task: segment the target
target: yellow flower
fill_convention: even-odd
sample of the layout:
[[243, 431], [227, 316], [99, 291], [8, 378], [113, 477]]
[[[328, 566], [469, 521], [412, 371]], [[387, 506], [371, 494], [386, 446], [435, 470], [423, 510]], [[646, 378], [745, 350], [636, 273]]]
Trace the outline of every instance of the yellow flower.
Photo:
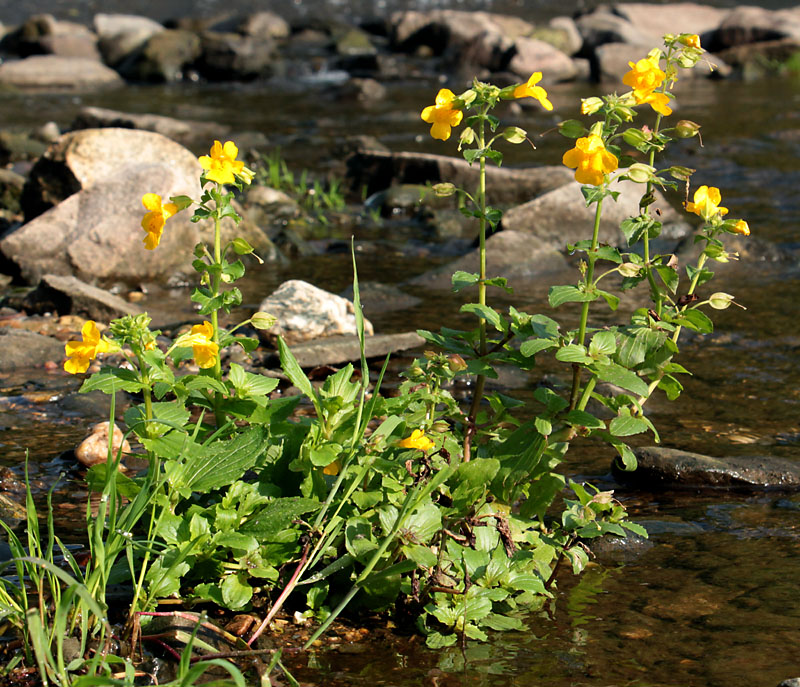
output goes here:
[[701, 49], [700, 39], [698, 35], [694, 34], [685, 35], [681, 38], [681, 42], [688, 47], [696, 48], [697, 49]]
[[544, 108], [549, 111], [553, 110], [553, 106], [547, 97], [547, 93], [544, 88], [536, 85], [542, 78], [542, 72], [534, 72], [526, 83], [518, 85], [513, 92], [514, 98], [532, 97], [539, 101]]
[[693, 202], [687, 202], [684, 209], [695, 214], [708, 221], [718, 214], [722, 216], [728, 213], [728, 209], [719, 205], [721, 201], [721, 194], [718, 188], [704, 185], [695, 190]]
[[433, 441], [426, 437], [423, 431], [419, 429], [415, 429], [409, 437], [398, 442], [398, 446], [402, 448], [410, 448], [425, 451], [432, 449], [435, 445]]
[[655, 56], [651, 56], [646, 58], [641, 59], [635, 63], [629, 62], [631, 69], [622, 79], [623, 83], [629, 86], [633, 89], [637, 99], [645, 97], [649, 93], [660, 86], [665, 78], [665, 73], [659, 68], [659, 59]]
[[602, 184], [604, 180], [604, 175], [615, 171], [618, 166], [618, 160], [616, 156], [607, 151], [601, 137], [595, 134], [589, 134], [589, 136], [577, 139], [575, 148], [568, 151], [563, 155], [562, 161], [566, 166], [576, 169], [575, 178], [579, 183], [595, 185], [596, 186]]
[[339, 459], [335, 459], [335, 460], [323, 468], [323, 474], [333, 476], [338, 475], [341, 470], [341, 462]]
[[235, 182], [235, 175], [242, 173], [244, 166], [244, 162], [236, 160], [239, 152], [237, 147], [232, 141], [228, 141], [223, 145], [217, 139], [210, 150], [210, 156], [200, 156], [199, 161], [203, 169], [207, 170], [205, 177], [210, 180], [222, 184], [231, 184]]
[[445, 141], [451, 136], [451, 128], [457, 126], [462, 121], [463, 113], [459, 110], [452, 107], [455, 96], [449, 89], [441, 89], [438, 93], [435, 100], [435, 105], [424, 108], [421, 114], [421, 119], [426, 122], [432, 124], [430, 132], [433, 138]]
[[744, 220], [738, 220], [734, 226], [731, 230], [734, 233], [746, 236], [750, 236], [750, 229], [748, 223]]
[[218, 357], [219, 347], [217, 343], [212, 340], [214, 333], [213, 325], [208, 321], [204, 321], [202, 325], [194, 325], [191, 330], [191, 333], [187, 341], [192, 347], [195, 360], [200, 368], [206, 369], [214, 366]]
[[634, 91], [637, 104], [650, 104], [654, 111], [662, 115], [667, 116], [672, 115], [672, 110], [669, 106], [669, 97], [664, 93], [651, 92], [643, 95], [642, 97]]
[[153, 250], [159, 245], [160, 240], [166, 220], [174, 215], [178, 211], [178, 207], [173, 203], [162, 204], [162, 200], [160, 195], [153, 193], [147, 193], [142, 198], [143, 205], [148, 211], [142, 220], [141, 225], [147, 234], [143, 241], [146, 249]]
[[102, 338], [95, 322], [87, 319], [82, 328], [82, 341], [68, 341], [65, 346], [65, 352], [68, 357], [64, 364], [64, 369], [71, 374], [85, 373], [91, 361], [100, 353], [107, 352], [110, 348], [110, 343]]

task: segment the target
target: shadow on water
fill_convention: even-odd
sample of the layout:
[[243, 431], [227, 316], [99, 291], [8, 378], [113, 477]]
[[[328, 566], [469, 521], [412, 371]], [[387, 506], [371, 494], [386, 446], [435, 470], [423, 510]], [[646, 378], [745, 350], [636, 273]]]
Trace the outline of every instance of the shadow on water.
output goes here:
[[[649, 494], [611, 484], [607, 451], [585, 443], [567, 457], [566, 472], [612, 486], [636, 519], [651, 529], [653, 546], [631, 561], [594, 564], [579, 578], [562, 571], [556, 596], [548, 611], [527, 618], [528, 632], [495, 636], [490, 643], [430, 652], [414, 638], [391, 637], [382, 645], [344, 647], [311, 655], [308, 668], [298, 667], [302, 679], [325, 685], [552, 686], [727, 687], [731, 685], [775, 686], [784, 678], [800, 676], [796, 648], [800, 642], [800, 597], [796, 590], [800, 563], [800, 502], [795, 495], [746, 496], [734, 494]], [[686, 392], [675, 404], [656, 399], [648, 411], [667, 445], [717, 456], [760, 453], [800, 459], [800, 337], [795, 326], [800, 316], [800, 273], [796, 260], [753, 249], [740, 265], [722, 266], [713, 288], [731, 293], [749, 310], [730, 309], [719, 314], [714, 335], [686, 338], [681, 360], [695, 375], [685, 381]], [[374, 135], [394, 150], [455, 151], [432, 143], [419, 123], [419, 109], [431, 99], [433, 84], [412, 82], [391, 85], [388, 98], [365, 109], [335, 102], [320, 85], [281, 89], [262, 84], [221, 88], [199, 85], [134, 87], [111, 93], [46, 98], [9, 94], [0, 103], [0, 119], [20, 128], [53, 119], [65, 128], [84, 104], [230, 123], [234, 130], [261, 130], [295, 168], [330, 171], [335, 143], [355, 131]], [[678, 85], [679, 116], [703, 123], [704, 148], [688, 142], [676, 146], [669, 161], [702, 169], [701, 183], [722, 187], [727, 206], [750, 222], [753, 246], [785, 248], [798, 246], [800, 122], [797, 112], [800, 82], [766, 79], [756, 83], [699, 81]], [[61, 373], [34, 379], [3, 379], [0, 395], [0, 465], [16, 469], [29, 449], [35, 486], [41, 493], [64, 470], [78, 485], [80, 476], [60, 454], [75, 445], [87, 426], [103, 417], [50, 404], [50, 397], [68, 395], [76, 389]], [[387, 225], [383, 236], [370, 235], [360, 254], [360, 280], [400, 282], [446, 260]], [[303, 278], [337, 293], [350, 283], [350, 257], [344, 252], [332, 252], [255, 272], [243, 288], [246, 301], [254, 304], [286, 278]], [[378, 332], [460, 325], [457, 296], [422, 292], [423, 303], [413, 309], [371, 316]], [[598, 91], [588, 86], [558, 85], [550, 93], [560, 117], [575, 116], [577, 98]], [[519, 308], [547, 313], [545, 284], [519, 284], [513, 303]], [[537, 140], [536, 160], [560, 160], [565, 140], [551, 134]], [[532, 131], [547, 131], [558, 120], [526, 109], [516, 122]], [[513, 151], [507, 164], [530, 164], [530, 152]], [[511, 392], [529, 398], [532, 378]], [[68, 499], [78, 513], [82, 495], [72, 488]]]

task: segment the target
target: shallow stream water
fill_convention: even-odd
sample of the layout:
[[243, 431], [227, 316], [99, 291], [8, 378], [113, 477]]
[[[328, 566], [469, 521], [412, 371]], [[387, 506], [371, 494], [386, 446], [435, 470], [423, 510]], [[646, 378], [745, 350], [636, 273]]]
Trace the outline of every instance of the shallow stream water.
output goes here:
[[[497, 635], [488, 643], [432, 653], [417, 641], [401, 638], [387, 646], [320, 653], [301, 674], [306, 681], [329, 685], [465, 685], [724, 687], [736, 685], [775, 687], [783, 678], [800, 677], [800, 499], [792, 494], [650, 493], [614, 486], [608, 472], [611, 455], [595, 446], [584, 445], [569, 453], [565, 470], [572, 476], [615, 488], [635, 519], [649, 527], [653, 546], [629, 561], [591, 567], [579, 578], [561, 574], [557, 596], [548, 612], [528, 618], [529, 632]], [[666, 445], [713, 455], [769, 454], [800, 460], [800, 267], [794, 259], [762, 259], [761, 241], [769, 248], [797, 249], [800, 211], [800, 81], [787, 76], [756, 81], [688, 81], [678, 85], [679, 116], [703, 123], [703, 148], [693, 140], [674, 147], [669, 162], [701, 169], [694, 183], [719, 186], [732, 215], [746, 217], [753, 232], [750, 242], [742, 242], [742, 262], [721, 268], [713, 289], [733, 293], [748, 310], [731, 309], [717, 315], [714, 335], [685, 339], [681, 362], [695, 372], [678, 402], [655, 401], [649, 411]], [[421, 150], [455, 155], [455, 146], [431, 141], [418, 113], [431, 100], [438, 83], [416, 79], [390, 84], [387, 99], [363, 107], [331, 99], [328, 87], [338, 76], [321, 72], [304, 78], [241, 86], [148, 86], [84, 96], [3, 95], [0, 117], [5, 126], [23, 128], [54, 120], [66, 129], [82, 104], [229, 123], [233, 129], [262, 131], [296, 170], [305, 167], [320, 173], [339, 168], [331, 152], [342, 138], [353, 133], [374, 135], [393, 150]], [[29, 450], [34, 481], [43, 490], [62, 471], [79, 486], [80, 474], [58, 455], [74, 446], [87, 425], [103, 418], [99, 409], [74, 401], [53, 405], [78, 386], [61, 372], [0, 378], [0, 465], [18, 469]], [[381, 229], [352, 227], [360, 248], [360, 281], [401, 282], [446, 259], [410, 228], [389, 222]], [[278, 267], [268, 265], [248, 277], [244, 298], [254, 304], [287, 277], [303, 278], [337, 293], [350, 283], [349, 254], [329, 253]], [[458, 302], [453, 296], [416, 290], [424, 303], [410, 310], [372, 316], [377, 332], [456, 325]], [[598, 90], [586, 84], [550, 87], [557, 117], [526, 108], [517, 123], [532, 132], [547, 131], [560, 119], [577, 116], [578, 99]], [[555, 164], [568, 146], [557, 134], [536, 138], [537, 150], [509, 153], [506, 164]], [[519, 309], [546, 312], [546, 283], [519, 284], [513, 302]], [[80, 486], [58, 509], [65, 519], [81, 520]]]

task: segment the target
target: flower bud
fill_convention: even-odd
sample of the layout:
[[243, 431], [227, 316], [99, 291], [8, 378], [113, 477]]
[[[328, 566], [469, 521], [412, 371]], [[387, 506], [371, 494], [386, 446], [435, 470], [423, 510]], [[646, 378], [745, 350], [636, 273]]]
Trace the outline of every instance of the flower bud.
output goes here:
[[650, 134], [640, 129], [634, 128], [629, 128], [623, 132], [623, 140], [629, 145], [633, 147], [638, 148], [649, 141], [652, 138]]
[[744, 220], [740, 220], [737, 221], [732, 230], [733, 233], [739, 234], [745, 236], [750, 236], [750, 229], [748, 223]]
[[624, 277], [628, 278], [637, 276], [641, 270], [641, 266], [631, 262], [627, 262], [621, 264], [618, 269], [619, 273]]
[[242, 182], [248, 185], [251, 184], [255, 176], [255, 172], [247, 167], [243, 167], [236, 175]]
[[646, 183], [652, 179], [655, 171], [654, 167], [641, 163], [635, 163], [629, 167], [626, 175], [630, 180], [636, 183]]
[[462, 131], [459, 138], [459, 151], [462, 145], [471, 145], [474, 141], [475, 137], [475, 133], [473, 129], [469, 127], [465, 127]]
[[232, 242], [232, 246], [235, 252], [239, 255], [245, 255], [249, 254], [253, 252], [253, 248], [244, 238], [236, 237]]
[[589, 135], [596, 135], [602, 138], [603, 132], [603, 122], [599, 121], [593, 124], [589, 131]]
[[688, 47], [697, 49], [701, 49], [700, 38], [697, 34], [681, 34], [678, 40], [684, 45]]
[[581, 99], [581, 113], [584, 115], [593, 115], [601, 109], [603, 105], [603, 100], [598, 97], [591, 97], [589, 98]]
[[452, 372], [459, 372], [467, 369], [467, 364], [461, 356], [457, 354], [452, 354], [448, 356], [448, 366]]
[[201, 243], [197, 243], [194, 248], [193, 253], [196, 258], [201, 258], [206, 254], [205, 244]]
[[579, 120], [566, 120], [558, 124], [559, 132], [563, 137], [576, 139], [585, 135], [587, 131], [584, 125]]
[[527, 138], [526, 131], [518, 127], [509, 127], [502, 134], [503, 138], [510, 143], [517, 144], [524, 142]]
[[690, 138], [698, 134], [700, 129], [700, 125], [690, 120], [680, 120], [675, 127], [675, 132], [679, 138]]
[[450, 426], [448, 422], [444, 420], [438, 420], [433, 422], [431, 427], [431, 431], [439, 433], [443, 433], [450, 430]]
[[261, 311], [257, 311], [251, 318], [251, 323], [256, 329], [263, 330], [267, 330], [273, 327], [277, 321], [276, 317], [268, 313]]
[[444, 198], [453, 195], [457, 190], [454, 184], [447, 182], [439, 183], [432, 186], [432, 189], [436, 197]]
[[728, 308], [734, 300], [734, 296], [731, 295], [724, 292], [716, 292], [709, 297], [709, 303], [713, 309], [724, 310]]

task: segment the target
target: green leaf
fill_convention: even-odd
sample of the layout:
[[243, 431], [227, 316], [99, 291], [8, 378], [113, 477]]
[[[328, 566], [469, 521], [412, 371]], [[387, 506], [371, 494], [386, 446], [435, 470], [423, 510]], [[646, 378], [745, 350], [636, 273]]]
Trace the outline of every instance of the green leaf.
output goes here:
[[260, 510], [258, 514], [240, 526], [240, 532], [251, 534], [261, 540], [270, 540], [290, 526], [296, 520], [308, 514], [317, 512], [323, 505], [318, 501], [299, 497], [285, 497], [275, 499]]
[[469, 273], [457, 269], [452, 276], [452, 289], [454, 292], [458, 292], [465, 288], [476, 285], [479, 281], [479, 274]]
[[648, 533], [645, 527], [637, 523], [626, 520], [620, 523], [622, 527], [636, 534], [645, 538], [649, 537]]
[[502, 615], [495, 613], [491, 613], [482, 620], [481, 624], [495, 631], [521, 631], [525, 629], [525, 626], [519, 618]]
[[590, 355], [595, 354], [600, 354], [608, 356], [612, 355], [616, 350], [616, 336], [614, 332], [608, 331], [599, 331], [592, 338], [589, 347], [589, 351]]
[[468, 303], [461, 306], [460, 312], [469, 312], [474, 314], [478, 317], [485, 320], [497, 330], [501, 332], [506, 332], [508, 326], [506, 322], [496, 310], [486, 305], [474, 303]]
[[689, 309], [683, 313], [681, 317], [676, 318], [675, 322], [683, 325], [688, 328], [703, 334], [708, 334], [713, 332], [713, 322], [701, 311], [697, 309]]
[[597, 298], [597, 294], [589, 294], [575, 286], [571, 285], [563, 285], [561, 286], [554, 286], [550, 288], [548, 296], [549, 303], [552, 308], [556, 308], [565, 303], [572, 302], [591, 302]]
[[623, 470], [628, 471], [636, 470], [638, 463], [635, 453], [628, 445], [621, 442], [612, 442], [616, 450], [617, 450], [622, 461], [622, 466]]
[[599, 289], [596, 290], [597, 295], [601, 296], [607, 303], [609, 307], [612, 311], [616, 311], [619, 305], [620, 299], [612, 293]]
[[674, 269], [665, 265], [661, 265], [654, 268], [661, 278], [664, 283], [670, 291], [672, 293], [676, 293], [679, 282], [679, 278], [677, 270]]
[[621, 341], [616, 357], [621, 366], [631, 369], [642, 363], [649, 354], [659, 349], [663, 343], [666, 337], [665, 333], [647, 328], [639, 328], [639, 329], [621, 332]]
[[555, 354], [556, 359], [564, 362], [590, 364], [594, 359], [587, 355], [586, 349], [584, 346], [577, 344], [570, 344], [559, 349]]
[[310, 381], [301, 368], [296, 359], [282, 337], [278, 337], [278, 350], [282, 369], [297, 388], [312, 401], [319, 417], [321, 415], [320, 400]]
[[426, 641], [427, 648], [438, 649], [454, 646], [458, 639], [457, 635], [453, 633], [445, 635], [438, 632], [433, 632], [427, 636]]
[[699, 270], [695, 267], [691, 265], [686, 265], [686, 271], [690, 280], [694, 280], [695, 276], [697, 276], [697, 282], [696, 286], [700, 286], [713, 278], [714, 274], [713, 272], [705, 268]]
[[573, 426], [581, 426], [590, 429], [605, 429], [605, 423], [589, 413], [578, 409], [574, 409], [567, 414], [566, 421]]
[[503, 277], [494, 277], [483, 280], [486, 286], [491, 286], [499, 288], [506, 292], [508, 294], [513, 294], [513, 289], [507, 285], [507, 279]]
[[240, 579], [241, 574], [229, 575], [225, 578], [220, 586], [223, 600], [227, 608], [234, 610], [241, 609], [250, 601], [253, 595], [253, 588]]
[[598, 363], [592, 367], [600, 380], [605, 381], [644, 397], [648, 395], [649, 388], [646, 382], [634, 372], [623, 367], [615, 363], [610, 362]]
[[139, 380], [136, 371], [121, 368], [117, 368], [103, 367], [100, 372], [94, 373], [87, 379], [83, 383], [80, 389], [80, 393], [87, 393], [95, 390], [99, 390], [107, 394], [111, 394], [121, 390], [133, 393], [143, 390], [144, 386]]
[[557, 347], [557, 343], [548, 339], [535, 338], [537, 339], [528, 339], [521, 344], [520, 349], [521, 354], [527, 357], [531, 357], [544, 350]]
[[633, 417], [627, 412], [621, 412], [621, 414], [614, 418], [609, 425], [609, 431], [614, 436], [628, 436], [638, 434], [647, 431], [649, 426], [647, 422], [641, 418]]

